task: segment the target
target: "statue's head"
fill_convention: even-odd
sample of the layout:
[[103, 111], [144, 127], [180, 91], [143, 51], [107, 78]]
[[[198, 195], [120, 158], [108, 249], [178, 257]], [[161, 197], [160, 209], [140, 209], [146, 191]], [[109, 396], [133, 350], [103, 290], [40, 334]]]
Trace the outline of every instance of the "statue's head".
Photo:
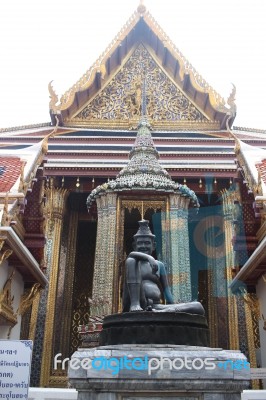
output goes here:
[[139, 227], [138, 231], [134, 236], [134, 245], [133, 243], [134, 250], [151, 255], [153, 251], [155, 248], [155, 235], [153, 235], [150, 229], [149, 225], [149, 221], [145, 220], [142, 220], [137, 223], [139, 223]]

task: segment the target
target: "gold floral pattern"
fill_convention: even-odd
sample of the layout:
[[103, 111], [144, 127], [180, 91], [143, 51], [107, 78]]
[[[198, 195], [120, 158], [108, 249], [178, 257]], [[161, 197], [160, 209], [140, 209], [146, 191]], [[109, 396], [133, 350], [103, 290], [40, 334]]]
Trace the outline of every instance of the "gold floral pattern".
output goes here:
[[208, 120], [169, 78], [157, 64], [148, 51], [142, 44], [139, 44], [125, 64], [118, 73], [114, 76], [110, 82], [73, 120], [77, 122], [87, 120], [127, 120], [136, 118], [141, 115], [141, 100], [142, 82], [145, 74], [147, 93], [147, 113], [151, 121], [196, 121], [207, 122]]

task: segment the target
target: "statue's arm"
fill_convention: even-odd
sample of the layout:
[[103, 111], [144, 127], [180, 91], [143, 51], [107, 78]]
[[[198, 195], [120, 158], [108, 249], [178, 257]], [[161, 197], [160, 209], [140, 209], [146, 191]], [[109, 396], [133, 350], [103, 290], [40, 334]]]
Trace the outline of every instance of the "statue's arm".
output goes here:
[[141, 252], [134, 251], [130, 253], [128, 257], [136, 259], [138, 261], [145, 261], [149, 262], [152, 268], [154, 273], [156, 273], [158, 269], [158, 262], [152, 256]]
[[152, 256], [141, 252], [134, 251], [130, 253], [128, 257], [133, 258], [135, 258], [137, 260], [147, 261], [151, 263], [156, 263], [156, 261]]
[[171, 292], [169, 284], [166, 270], [164, 265], [162, 262], [158, 262], [159, 267], [160, 271], [160, 281], [163, 289], [164, 297], [166, 301], [167, 304], [174, 304], [174, 300]]
[[134, 251], [132, 252], [128, 255], [128, 257], [135, 258], [135, 259], [149, 261], [149, 259], [155, 259], [152, 256], [141, 252]]

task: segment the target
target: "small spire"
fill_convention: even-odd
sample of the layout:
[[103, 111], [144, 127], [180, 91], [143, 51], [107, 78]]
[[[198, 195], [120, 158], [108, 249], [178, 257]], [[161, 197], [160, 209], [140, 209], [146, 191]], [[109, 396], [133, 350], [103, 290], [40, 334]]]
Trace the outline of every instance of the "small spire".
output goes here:
[[143, 82], [142, 86], [141, 103], [141, 115], [138, 127], [139, 128], [142, 126], [146, 126], [150, 127], [147, 114], [147, 100], [146, 81], [146, 74], [145, 67], [141, 67], [143, 68]]
[[144, 174], [156, 175], [157, 179], [164, 177], [169, 180], [171, 179], [167, 171], [160, 165], [159, 160], [159, 154], [154, 144], [151, 133], [150, 129], [150, 125], [147, 118], [146, 111], [146, 79], [144, 74], [142, 94], [142, 100], [141, 115], [140, 120], [138, 125], [138, 129], [136, 137], [135, 142], [129, 154], [129, 161], [127, 165], [119, 172], [118, 177], [138, 175], [141, 176]]
[[140, 0], [139, 7], [138, 5], [137, 11], [140, 15], [144, 15], [146, 11], [146, 6], [144, 4], [144, 0]]
[[142, 117], [145, 118], [147, 117], [146, 113], [147, 107], [146, 88], [146, 75], [144, 70], [144, 76], [142, 88]]

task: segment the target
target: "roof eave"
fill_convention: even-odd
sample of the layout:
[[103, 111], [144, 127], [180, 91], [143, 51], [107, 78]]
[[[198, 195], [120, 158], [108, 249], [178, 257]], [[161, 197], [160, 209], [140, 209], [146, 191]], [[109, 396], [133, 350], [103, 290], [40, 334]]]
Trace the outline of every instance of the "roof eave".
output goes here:
[[28, 282], [28, 276], [32, 277], [31, 278], [31, 282], [35, 282], [40, 284], [43, 288], [49, 283], [47, 279], [41, 270], [38, 263], [27, 248], [22, 242], [11, 227], [0, 227], [0, 239], [5, 241], [10, 248], [21, 263], [21, 267], [17, 267], [22, 276], [25, 277], [26, 275]]
[[229, 287], [233, 293], [237, 293], [241, 287], [249, 282], [251, 278], [255, 271], [259, 272], [259, 277], [265, 273], [265, 270], [259, 268], [261, 264], [266, 262], [266, 235], [259, 245], [252, 254], [238, 273], [232, 281]]

